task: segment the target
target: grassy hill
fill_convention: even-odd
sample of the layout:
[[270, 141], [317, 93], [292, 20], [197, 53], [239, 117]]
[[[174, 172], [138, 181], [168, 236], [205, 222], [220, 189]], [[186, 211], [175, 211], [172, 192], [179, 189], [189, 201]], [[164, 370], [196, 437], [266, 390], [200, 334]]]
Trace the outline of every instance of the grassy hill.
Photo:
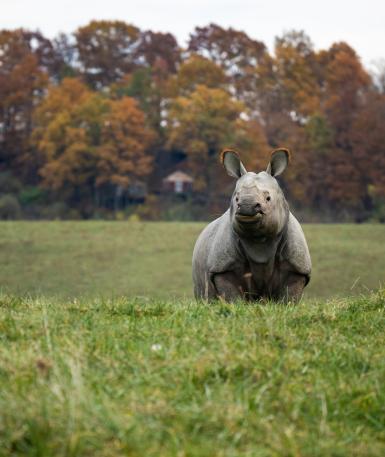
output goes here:
[[[191, 273], [191, 259], [194, 242], [204, 225], [199, 223], [157, 223], [99, 222], [0, 222], [0, 290], [16, 294], [35, 294], [64, 297], [99, 297], [138, 296], [164, 299], [192, 297]], [[313, 275], [309, 286], [306, 290], [306, 297], [325, 297], [354, 295], [384, 286], [385, 259], [385, 229], [383, 225], [348, 225], [304, 225], [313, 261]]]
[[204, 305], [187, 300], [166, 301], [123, 298], [111, 300], [51, 300], [1, 296], [0, 304], [0, 455], [5, 456], [204, 456], [385, 456], [385, 293], [379, 293], [362, 298], [304, 302], [297, 306], [229, 304]]

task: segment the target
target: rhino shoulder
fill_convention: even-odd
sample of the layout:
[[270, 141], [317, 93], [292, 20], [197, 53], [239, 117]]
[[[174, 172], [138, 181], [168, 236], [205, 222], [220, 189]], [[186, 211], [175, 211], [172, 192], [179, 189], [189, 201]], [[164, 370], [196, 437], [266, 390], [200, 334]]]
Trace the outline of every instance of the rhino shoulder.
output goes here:
[[301, 226], [292, 213], [290, 213], [286, 232], [284, 237], [281, 254], [281, 258], [289, 263], [293, 270], [310, 278], [312, 265], [309, 251], [305, 237]]
[[201, 262], [203, 261], [205, 265], [203, 265], [208, 272], [213, 273], [217, 273], [225, 271], [232, 267], [236, 261], [238, 254], [230, 221], [229, 210], [220, 217], [209, 224], [202, 232], [198, 239], [194, 250], [193, 259], [195, 258]]

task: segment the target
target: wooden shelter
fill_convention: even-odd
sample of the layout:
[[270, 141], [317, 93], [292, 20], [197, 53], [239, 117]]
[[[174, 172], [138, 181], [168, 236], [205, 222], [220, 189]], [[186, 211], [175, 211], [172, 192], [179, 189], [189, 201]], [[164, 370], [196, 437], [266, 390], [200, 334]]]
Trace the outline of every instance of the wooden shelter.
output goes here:
[[166, 192], [178, 194], [187, 193], [191, 192], [194, 180], [192, 177], [182, 171], [178, 170], [169, 175], [163, 179], [163, 190]]

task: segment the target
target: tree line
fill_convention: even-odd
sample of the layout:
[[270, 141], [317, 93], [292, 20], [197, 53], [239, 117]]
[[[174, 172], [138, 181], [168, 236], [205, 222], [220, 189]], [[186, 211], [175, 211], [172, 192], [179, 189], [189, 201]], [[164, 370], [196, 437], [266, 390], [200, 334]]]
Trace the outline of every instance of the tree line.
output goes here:
[[[227, 202], [232, 183], [218, 165], [218, 154], [225, 146], [238, 149], [247, 168], [258, 170], [265, 168], [271, 150], [282, 145], [292, 150], [292, 163], [282, 180], [290, 202], [309, 219], [385, 220], [385, 71], [372, 75], [364, 67], [354, 49], [344, 42], [335, 43], [328, 49], [316, 50], [308, 36], [302, 31], [290, 31], [276, 38], [273, 53], [264, 44], [241, 31], [212, 24], [193, 30], [186, 46], [182, 48], [172, 34], [146, 31], [121, 21], [93, 21], [70, 34], [61, 34], [51, 41], [40, 32], [21, 29], [0, 31], [0, 217], [110, 217], [135, 213], [144, 218], [207, 218], [222, 211]], [[172, 199], [160, 193], [162, 178], [177, 167], [194, 177], [193, 194]], [[138, 183], [146, 186], [146, 198], [139, 204], [133, 192]]]

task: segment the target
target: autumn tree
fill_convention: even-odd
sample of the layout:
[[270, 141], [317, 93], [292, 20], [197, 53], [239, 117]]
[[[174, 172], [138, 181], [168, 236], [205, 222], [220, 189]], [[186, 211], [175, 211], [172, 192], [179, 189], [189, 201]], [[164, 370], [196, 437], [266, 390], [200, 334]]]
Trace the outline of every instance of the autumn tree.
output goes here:
[[153, 133], [146, 126], [145, 114], [139, 109], [135, 100], [129, 97], [125, 97], [109, 103], [109, 110], [102, 116], [102, 124], [100, 138], [100, 144], [97, 150], [97, 170], [96, 185], [99, 187], [105, 185], [117, 187], [126, 188], [136, 180], [146, 178], [152, 170], [152, 157], [147, 151], [153, 139]]
[[323, 104], [325, 112], [336, 131], [336, 139], [339, 147], [343, 147], [349, 144], [349, 138], [351, 127], [355, 114], [361, 103], [363, 94], [370, 87], [370, 77], [362, 65], [356, 53], [350, 46], [342, 42], [332, 45], [328, 51], [324, 51], [320, 53], [320, 61], [322, 65], [324, 76]]
[[367, 99], [365, 104], [359, 111], [353, 122], [352, 133], [352, 138], [353, 158], [355, 165], [360, 171], [364, 189], [361, 196], [361, 200], [365, 209], [362, 219], [371, 215], [382, 222], [385, 222], [385, 176], [384, 172], [385, 168], [385, 131], [383, 127], [385, 120], [385, 95], [376, 91], [367, 94]]
[[202, 55], [207, 57], [225, 70], [226, 74], [234, 79], [247, 76], [247, 70], [258, 65], [259, 59], [263, 58], [266, 51], [266, 46], [262, 43], [252, 39], [245, 33], [231, 28], [225, 29], [215, 24], [211, 24], [204, 27], [197, 27], [190, 37], [188, 46], [188, 50]]
[[249, 171], [261, 171], [265, 169], [270, 159], [271, 147], [268, 143], [263, 126], [255, 119], [251, 118], [247, 118], [240, 116], [236, 121], [234, 127], [234, 148], [242, 152], [242, 160]]
[[321, 89], [317, 79], [317, 57], [309, 37], [302, 32], [291, 31], [276, 39], [274, 64], [280, 91], [282, 95], [282, 108], [291, 114], [296, 119], [300, 120], [320, 110], [320, 95]]
[[241, 102], [233, 100], [225, 90], [221, 89], [208, 88], [202, 85], [198, 85], [195, 91], [188, 96], [176, 98], [171, 104], [167, 119], [168, 125], [168, 147], [179, 149], [186, 153], [191, 172], [195, 175], [195, 190], [206, 192], [210, 198], [216, 193], [220, 193], [220, 173], [218, 173], [218, 156], [221, 150], [226, 147], [244, 147], [244, 158], [246, 166], [253, 165], [253, 155], [263, 154], [258, 148], [261, 144], [265, 147], [264, 135], [260, 128], [255, 128], [253, 135], [248, 135], [253, 126], [241, 117], [247, 109]]
[[44, 102], [38, 107], [35, 113], [36, 128], [33, 137], [34, 143], [39, 153], [41, 163], [40, 172], [45, 187], [61, 193], [72, 204], [80, 206], [87, 214], [93, 205], [97, 206], [114, 197], [117, 186], [126, 187], [136, 178], [145, 176], [149, 173], [151, 160], [146, 154], [151, 137], [151, 133], [145, 125], [144, 115], [137, 107], [135, 101], [129, 98], [114, 101], [90, 90], [81, 81], [74, 79], [64, 79], [58, 87], [52, 87]]
[[202, 27], [197, 27], [191, 35], [188, 46], [188, 50], [199, 54], [209, 59], [222, 68], [232, 85], [234, 92], [238, 98], [252, 108], [255, 103], [256, 90], [258, 85], [259, 74], [258, 70], [260, 65], [265, 64], [265, 60], [268, 59], [268, 53], [265, 45], [261, 42], [250, 38], [246, 33], [230, 28], [226, 29], [214, 24], [209, 24], [208, 26]]
[[168, 84], [167, 79], [159, 78], [154, 72], [152, 68], [141, 67], [127, 75], [119, 82], [110, 86], [110, 93], [112, 98], [117, 99], [128, 96], [134, 98], [137, 102], [141, 110], [145, 113], [148, 126], [153, 130], [156, 135], [155, 142], [160, 148], [164, 141], [164, 126], [163, 124], [164, 118], [163, 114], [169, 94]]
[[135, 66], [133, 70], [122, 77], [121, 79], [110, 86], [110, 90], [113, 97], [118, 97], [127, 96], [134, 97], [138, 102], [141, 109], [145, 112], [149, 124], [156, 133], [158, 138], [158, 146], [163, 142], [162, 112], [164, 109], [165, 101], [169, 94], [168, 83], [169, 77], [175, 72], [181, 57], [181, 51], [173, 35], [169, 33], [155, 33], [151, 31], [144, 32], [140, 32], [134, 56]]
[[194, 91], [198, 85], [203, 85], [209, 88], [226, 88], [228, 81], [223, 69], [212, 61], [197, 54], [193, 54], [181, 64], [176, 75], [170, 80], [172, 94], [181, 95], [186, 95]]
[[352, 127], [351, 139], [353, 152], [352, 157], [357, 168], [359, 169], [366, 187], [367, 197], [371, 195], [379, 196], [385, 199], [385, 131], [384, 127], [385, 123], [385, 95], [373, 92], [367, 95], [367, 101], [356, 114]]
[[[152, 109], [155, 103], [157, 96], [155, 93], [157, 89], [153, 79], [152, 73], [150, 68], [140, 68], [127, 75], [117, 83], [110, 86], [111, 98], [120, 98], [126, 96], [128, 96], [136, 99], [142, 110], [146, 112], [150, 119], [153, 114]], [[154, 123], [159, 122], [154, 120]]]
[[323, 87], [322, 108], [333, 130], [334, 144], [329, 153], [328, 162], [329, 170], [325, 178], [326, 190], [329, 200], [334, 207], [360, 208], [365, 192], [365, 179], [354, 161], [352, 139], [354, 120], [360, 108], [365, 102], [365, 94], [370, 87], [370, 77], [362, 65], [355, 51], [344, 42], [333, 44], [330, 49], [319, 53], [319, 60], [321, 64], [321, 73], [323, 81]]
[[76, 48], [78, 52], [81, 72], [85, 79], [92, 87], [100, 89], [120, 79], [126, 74], [132, 71], [136, 66], [136, 52], [139, 44], [140, 34], [139, 29], [134, 26], [121, 21], [92, 21], [88, 25], [78, 28], [75, 33], [76, 43]]
[[0, 30], [0, 127], [0, 167], [10, 167], [20, 174], [25, 167], [27, 159], [25, 155], [28, 148], [29, 138], [32, 131], [32, 111], [41, 99], [49, 78], [48, 70], [49, 60], [46, 55], [47, 47], [45, 41], [42, 45], [39, 34], [32, 34], [20, 29], [14, 31]]
[[56, 82], [60, 81], [66, 77], [74, 77], [78, 75], [78, 71], [77, 52], [74, 37], [71, 35], [61, 33], [53, 39], [52, 43], [57, 60], [60, 62], [56, 76]]
[[162, 73], [165, 75], [176, 72], [177, 66], [181, 59], [181, 51], [175, 37], [170, 33], [153, 32], [149, 30], [140, 33], [139, 41], [136, 52], [137, 65], [153, 69], [155, 73]]
[[76, 198], [81, 193], [89, 197], [93, 190], [96, 174], [96, 148], [99, 142], [98, 133], [101, 113], [107, 109], [107, 102], [97, 94], [93, 94], [83, 83], [76, 79], [63, 79], [59, 86], [51, 87], [46, 98], [35, 111], [34, 121], [36, 125], [33, 137], [33, 142], [38, 152], [38, 159], [41, 165], [39, 171], [45, 187], [54, 191], [60, 191], [65, 198]]

